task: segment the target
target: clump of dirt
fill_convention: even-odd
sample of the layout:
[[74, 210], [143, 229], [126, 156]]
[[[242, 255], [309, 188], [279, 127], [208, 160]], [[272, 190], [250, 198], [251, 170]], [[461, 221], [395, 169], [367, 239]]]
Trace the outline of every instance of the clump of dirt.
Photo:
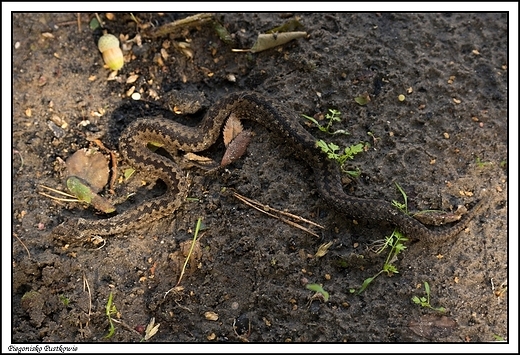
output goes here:
[[[423, 14], [322, 14], [215, 14], [213, 18], [226, 29], [233, 41], [226, 43], [212, 25], [202, 24], [173, 35], [146, 38], [144, 25], [159, 26], [189, 16], [185, 14], [126, 14], [98, 14], [108, 32], [124, 39], [125, 64], [111, 80], [96, 45], [102, 31], [90, 28], [91, 14], [13, 14], [13, 78], [12, 343], [139, 342], [145, 337], [145, 329], [152, 319], [161, 326], [147, 342], [484, 342], [508, 338], [507, 272], [508, 114], [508, 19], [505, 13]], [[371, 224], [339, 214], [321, 200], [310, 169], [284, 141], [262, 126], [245, 124], [254, 134], [244, 156], [215, 175], [190, 168], [191, 187], [187, 202], [172, 216], [123, 235], [112, 236], [97, 245], [67, 246], [49, 237], [51, 229], [69, 218], [104, 218], [82, 204], [57, 202], [40, 195], [40, 185], [64, 189], [63, 162], [78, 149], [96, 147], [92, 139], [100, 139], [106, 147], [116, 152], [119, 133], [130, 121], [159, 114], [192, 126], [218, 98], [235, 91], [255, 91], [275, 100], [297, 116], [319, 117], [332, 108], [341, 111], [341, 121], [333, 124], [350, 135], [329, 135], [310, 125], [308, 129], [315, 136], [344, 148], [362, 142], [366, 149], [349, 162], [348, 168], [362, 173], [344, 186], [349, 195], [403, 202], [396, 183], [407, 193], [409, 211], [432, 209], [455, 211], [458, 205], [472, 205], [490, 190], [489, 207], [453, 241], [436, 245], [408, 241], [396, 260], [390, 260], [398, 272], [381, 274], [359, 295], [361, 285], [380, 271], [388, 253], [374, 254], [372, 243], [392, 234], [393, 226]], [[258, 35], [295, 18], [308, 35], [259, 53], [233, 52], [233, 48], [251, 48]], [[309, 227], [319, 238], [251, 208], [229, 193], [232, 189], [261, 203], [319, 223], [324, 229]], [[134, 191], [142, 182], [138, 171], [131, 179], [116, 179], [114, 198], [105, 190], [103, 196], [126, 201], [117, 208], [130, 208], [134, 202], [155, 197], [165, 189], [160, 182], [128, 199], [124, 189]], [[181, 246], [192, 239], [198, 218], [203, 221], [196, 258], [179, 285]], [[447, 309], [442, 313], [414, 303], [411, 298], [425, 296], [424, 282], [430, 284], [430, 305]], [[219, 161], [225, 149], [221, 139], [204, 154]], [[111, 294], [115, 334], [107, 338], [110, 322], [105, 310]], [[182, 118], [174, 112], [186, 107], [186, 102], [197, 103], [185, 110], [195, 112], [195, 118]], [[328, 300], [305, 286], [318, 283], [329, 295]], [[332, 242], [323, 257], [314, 256], [321, 245]], [[370, 99], [361, 105], [354, 99], [362, 96]], [[131, 99], [138, 92], [140, 101]]]

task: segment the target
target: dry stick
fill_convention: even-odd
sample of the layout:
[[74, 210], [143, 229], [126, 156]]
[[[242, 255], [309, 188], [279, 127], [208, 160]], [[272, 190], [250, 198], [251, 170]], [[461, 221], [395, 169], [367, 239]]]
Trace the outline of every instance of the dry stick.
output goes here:
[[306, 223], [310, 224], [319, 228], [324, 229], [325, 227], [312, 221], [306, 219], [300, 216], [284, 211], [278, 210], [267, 205], [264, 205], [257, 201], [246, 197], [237, 193], [238, 192], [234, 191], [232, 192], [238, 197], [236, 198], [241, 198], [254, 204], [258, 205], [267, 210], [271, 210], [283, 215], [287, 216]]
[[31, 255], [28, 249], [21, 239], [18, 237], [16, 233], [13, 233], [13, 236], [15, 236], [25, 249], [26, 250], [29, 257], [31, 260]]
[[257, 201], [249, 199], [233, 191], [233, 195], [238, 199], [244, 203], [254, 208], [259, 211], [272, 217], [280, 220], [294, 227], [302, 230], [318, 238], [319, 238], [319, 235], [304, 227], [294, 222], [282, 217], [272, 214], [266, 210], [270, 210], [280, 214], [285, 215], [303, 222], [305, 222], [318, 227], [324, 229], [324, 227], [314, 222], [305, 219], [287, 212], [281, 211], [260, 203]]

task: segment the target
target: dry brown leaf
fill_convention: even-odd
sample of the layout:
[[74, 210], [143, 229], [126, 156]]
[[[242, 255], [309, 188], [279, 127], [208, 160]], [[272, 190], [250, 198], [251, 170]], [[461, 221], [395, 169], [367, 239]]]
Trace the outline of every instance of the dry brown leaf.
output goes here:
[[228, 147], [231, 141], [236, 137], [243, 131], [243, 127], [240, 121], [233, 112], [229, 117], [224, 127], [223, 132], [223, 138], [225, 146]]
[[257, 40], [251, 49], [248, 50], [234, 49], [231, 51], [238, 52], [249, 51], [255, 53], [263, 51], [286, 43], [294, 39], [307, 37], [307, 32], [284, 32], [282, 33], [259, 34]]
[[251, 140], [252, 132], [248, 130], [241, 132], [230, 142], [222, 159], [221, 163], [221, 167], [227, 166], [237, 160], [245, 153], [248, 146]]

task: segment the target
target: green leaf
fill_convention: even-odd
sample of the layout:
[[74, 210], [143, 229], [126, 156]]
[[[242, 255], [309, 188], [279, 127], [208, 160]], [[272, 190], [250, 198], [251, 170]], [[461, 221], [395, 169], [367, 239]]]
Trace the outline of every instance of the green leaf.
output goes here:
[[323, 289], [321, 285], [317, 284], [307, 284], [306, 287], [308, 289], [319, 293], [323, 295], [325, 303], [326, 302], [327, 302], [329, 298], [329, 293]]
[[366, 279], [365, 279], [361, 287], [358, 292], [358, 294], [362, 293], [375, 278], [376, 277], [370, 277]]
[[399, 273], [397, 268], [394, 265], [390, 264], [386, 264], [383, 266], [383, 270], [388, 273], [391, 274]]
[[353, 159], [355, 155], [364, 151], [364, 145], [363, 143], [359, 143], [346, 148], [345, 147], [344, 154], [346, 157], [346, 159]]
[[430, 288], [429, 283], [425, 281], [424, 283], [425, 289], [425, 293], [429, 295], [430, 293]]
[[363, 94], [354, 98], [355, 102], [362, 106], [366, 105], [369, 101], [370, 103], [370, 98], [368, 94], [369, 93], [364, 93], [366, 94]]
[[400, 252], [401, 252], [406, 249], [406, 246], [400, 243], [395, 246], [396, 252], [396, 254]]
[[92, 199], [95, 194], [90, 187], [85, 184], [82, 180], [75, 176], [70, 176], [66, 182], [68, 190], [81, 201], [88, 203], [91, 203]]
[[100, 25], [97, 19], [97, 18], [94, 17], [91, 21], [90, 20], [89, 26], [91, 30], [95, 30], [100, 27]]
[[318, 121], [314, 118], [310, 116], [304, 115], [302, 114], [303, 117], [309, 120], [315, 124], [317, 126], [321, 128], [321, 126]]

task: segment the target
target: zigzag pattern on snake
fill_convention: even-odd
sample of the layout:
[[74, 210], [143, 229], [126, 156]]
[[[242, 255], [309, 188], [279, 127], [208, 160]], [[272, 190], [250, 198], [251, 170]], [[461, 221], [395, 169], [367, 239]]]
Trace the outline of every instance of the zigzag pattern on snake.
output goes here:
[[442, 242], [454, 237], [466, 227], [469, 221], [479, 213], [484, 204], [482, 199], [475, 207], [453, 226], [434, 230], [428, 228], [415, 219], [394, 208], [387, 201], [354, 197], [345, 193], [341, 184], [341, 175], [336, 163], [328, 159], [316, 145], [316, 140], [298, 121], [296, 117], [284, 113], [271, 102], [258, 94], [250, 93], [234, 93], [224, 98], [210, 108], [200, 123], [193, 128], [162, 118], [145, 118], [132, 122], [123, 132], [119, 141], [119, 149], [122, 157], [138, 170], [152, 174], [166, 183], [168, 191], [159, 197], [141, 204], [110, 218], [98, 220], [79, 219], [71, 219], [57, 226], [52, 232], [53, 236], [68, 243], [85, 241], [87, 237], [95, 235], [104, 236], [124, 233], [134, 228], [172, 214], [184, 201], [188, 188], [186, 179], [181, 169], [171, 160], [153, 152], [146, 147], [149, 142], [158, 143], [173, 156], [180, 150], [186, 152], [197, 152], [205, 150], [215, 142], [226, 119], [233, 113], [243, 120], [251, 120], [261, 124], [281, 135], [287, 143], [293, 145], [301, 160], [307, 162], [313, 170], [317, 188], [324, 200], [337, 211], [352, 218], [377, 222], [387, 222], [395, 226], [409, 238], [423, 240], [430, 243]]

